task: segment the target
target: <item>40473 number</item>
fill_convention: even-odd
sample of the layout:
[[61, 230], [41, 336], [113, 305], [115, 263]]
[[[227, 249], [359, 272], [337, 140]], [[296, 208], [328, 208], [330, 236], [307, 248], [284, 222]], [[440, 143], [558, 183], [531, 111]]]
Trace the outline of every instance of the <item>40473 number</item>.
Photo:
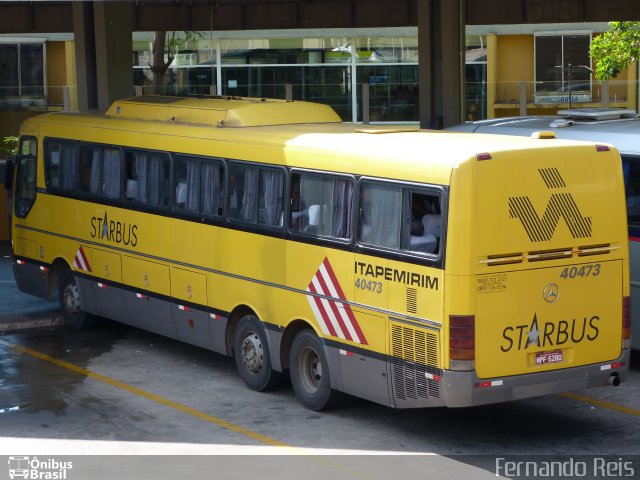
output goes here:
[[589, 265], [566, 267], [560, 275], [561, 278], [566, 279], [572, 279], [580, 277], [597, 276], [601, 273], [601, 264], [589, 264]]
[[365, 280], [366, 279], [357, 278], [355, 283], [355, 287], [361, 290], [368, 291], [374, 293], [382, 293], [382, 284], [381, 282]]

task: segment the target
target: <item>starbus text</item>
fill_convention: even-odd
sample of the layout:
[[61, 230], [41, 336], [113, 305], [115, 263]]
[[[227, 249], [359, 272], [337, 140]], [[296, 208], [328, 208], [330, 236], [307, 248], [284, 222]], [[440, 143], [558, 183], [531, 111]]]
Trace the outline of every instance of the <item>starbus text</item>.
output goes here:
[[109, 220], [105, 214], [104, 218], [92, 217], [91, 222], [91, 230], [90, 234], [91, 238], [95, 238], [106, 239], [107, 241], [134, 247], [136, 246], [138, 241], [137, 232], [138, 227], [134, 224], [129, 224], [119, 221]]
[[557, 324], [549, 321], [538, 325], [537, 314], [529, 325], [526, 324], [506, 327], [502, 334], [504, 341], [500, 348], [504, 353], [511, 351], [514, 347], [518, 350], [526, 349], [531, 345], [538, 347], [550, 347], [563, 345], [570, 341], [576, 344], [585, 341], [594, 341], [598, 338], [600, 330], [597, 325], [600, 320], [600, 316], [583, 317], [582, 319], [560, 320]]

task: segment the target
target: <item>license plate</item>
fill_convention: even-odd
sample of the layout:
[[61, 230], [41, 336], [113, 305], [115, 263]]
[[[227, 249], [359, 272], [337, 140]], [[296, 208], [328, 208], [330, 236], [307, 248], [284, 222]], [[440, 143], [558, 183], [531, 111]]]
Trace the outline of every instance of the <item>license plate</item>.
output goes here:
[[555, 363], [559, 363], [563, 361], [563, 351], [554, 351], [552, 352], [539, 352], [535, 354], [535, 364], [539, 365]]

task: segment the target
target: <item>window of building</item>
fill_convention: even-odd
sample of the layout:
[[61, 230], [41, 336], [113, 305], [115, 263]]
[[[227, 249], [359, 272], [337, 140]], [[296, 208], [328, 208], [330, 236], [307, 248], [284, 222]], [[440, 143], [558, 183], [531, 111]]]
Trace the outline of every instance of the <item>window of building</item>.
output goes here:
[[[555, 35], [537, 34], [535, 38], [535, 90], [537, 103], [559, 103], [567, 100], [570, 90], [572, 95], [572, 101], [585, 102], [591, 101], [591, 64], [589, 54], [589, 48], [592, 37], [588, 34], [573, 34]], [[558, 101], [550, 101], [556, 97]]]
[[417, 37], [411, 37], [358, 37], [356, 40], [356, 61], [359, 63], [418, 63], [418, 42]]
[[[359, 85], [369, 84], [369, 106], [370, 120], [375, 122], [396, 121], [419, 121], [418, 69], [418, 65], [357, 65], [357, 81]], [[358, 95], [358, 121], [362, 121], [362, 88], [358, 88]]]
[[438, 254], [440, 246], [440, 236], [441, 218], [440, 199], [439, 194], [400, 185], [381, 182], [362, 181], [360, 191], [360, 214], [358, 239], [360, 243], [373, 246], [422, 254]]
[[351, 239], [352, 222], [353, 182], [351, 178], [323, 174], [307, 173], [294, 173], [291, 177], [291, 202], [290, 225], [292, 230], [300, 233], [342, 239]]
[[12, 103], [11, 97], [44, 97], [45, 76], [44, 61], [44, 44], [18, 43], [20, 44], [0, 44], [0, 96], [7, 105]]
[[486, 35], [467, 35], [465, 45], [465, 90], [466, 94], [465, 105], [465, 119], [468, 121], [475, 121], [487, 118], [487, 48]]

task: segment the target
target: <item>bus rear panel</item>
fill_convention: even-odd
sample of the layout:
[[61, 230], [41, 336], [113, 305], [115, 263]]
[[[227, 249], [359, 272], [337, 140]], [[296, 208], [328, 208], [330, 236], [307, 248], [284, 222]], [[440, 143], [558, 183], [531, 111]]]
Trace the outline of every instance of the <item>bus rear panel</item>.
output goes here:
[[[629, 308], [628, 252], [622, 176], [618, 154], [612, 147], [591, 145], [569, 150], [558, 140], [539, 140], [545, 148], [517, 153], [494, 153], [454, 173], [451, 190], [453, 198], [460, 189], [469, 188], [473, 193], [468, 199], [472, 222], [457, 221], [457, 212], [451, 207], [447, 276], [449, 320], [449, 356], [451, 372], [445, 375], [445, 404], [452, 406], [474, 405], [618, 383], [625, 378], [629, 360], [628, 339], [623, 338], [623, 323]], [[455, 248], [466, 248], [473, 254], [458, 263]], [[466, 292], [471, 292], [471, 298], [465, 301]]]

